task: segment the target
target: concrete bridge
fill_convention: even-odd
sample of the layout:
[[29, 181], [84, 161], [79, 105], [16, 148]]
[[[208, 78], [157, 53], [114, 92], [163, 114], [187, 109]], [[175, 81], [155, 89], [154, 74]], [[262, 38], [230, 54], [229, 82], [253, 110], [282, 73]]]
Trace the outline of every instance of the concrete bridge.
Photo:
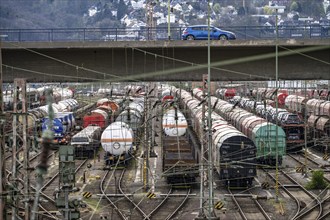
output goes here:
[[[131, 81], [200, 81], [203, 74], [207, 73], [207, 41], [129, 41], [85, 42], [2, 42], [3, 78], [4, 82], [12, 82], [14, 78], [19, 77], [27, 78], [29, 82], [75, 82], [106, 81], [110, 82]], [[211, 81], [262, 80], [275, 79], [275, 50], [276, 40], [236, 40], [234, 41], [211, 41]], [[297, 39], [285, 40], [278, 40], [278, 56], [279, 80], [330, 79], [330, 39]]]

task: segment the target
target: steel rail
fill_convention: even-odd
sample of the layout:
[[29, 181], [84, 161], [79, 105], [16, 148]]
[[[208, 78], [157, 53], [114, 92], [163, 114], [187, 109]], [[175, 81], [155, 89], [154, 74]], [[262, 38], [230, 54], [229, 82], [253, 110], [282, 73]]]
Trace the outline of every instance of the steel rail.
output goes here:
[[[300, 201], [287, 189], [284, 185], [279, 182], [279, 186], [281, 186], [284, 191], [296, 202], [297, 206], [297, 212], [295, 214], [292, 219], [295, 219], [298, 215], [300, 212]], [[276, 181], [275, 177], [272, 176], [269, 172], [264, 169], [262, 169], [275, 183]]]
[[150, 220], [150, 219], [146, 213], [132, 200], [126, 195], [121, 187], [121, 182], [122, 184], [123, 177], [125, 173], [126, 169], [123, 169], [119, 180], [118, 188], [119, 190], [130, 203], [134, 205], [135, 208], [134, 209], [136, 208], [140, 213], [141, 214], [142, 214], [145, 219], [149, 219]]
[[[264, 209], [258, 201], [257, 199], [254, 199], [254, 201], [257, 206], [265, 218], [265, 219], [270, 220], [271, 220], [271, 218]], [[252, 195], [252, 192], [251, 194], [250, 190], [247, 191]]]
[[165, 220], [169, 220], [172, 219], [172, 218], [179, 210], [186, 202], [188, 200], [190, 192], [191, 192], [191, 188], [190, 187], [187, 191], [187, 193], [185, 197], [178, 207], [173, 211], [175, 212], [173, 212], [166, 217]]
[[110, 171], [109, 169], [103, 177], [100, 184], [100, 190], [102, 194], [102, 196], [106, 198], [111, 205], [112, 205], [119, 215], [121, 219], [126, 220], [128, 219], [119, 209], [115, 204], [106, 194], [104, 187], [105, 180], [108, 175]]
[[[157, 207], [153, 208], [155, 209], [153, 210], [149, 213], [148, 217], [151, 218], [152, 215], [159, 210], [159, 209], [167, 200], [172, 191], [172, 186], [169, 191], [163, 200], [159, 203]], [[146, 219], [145, 217], [144, 219]]]

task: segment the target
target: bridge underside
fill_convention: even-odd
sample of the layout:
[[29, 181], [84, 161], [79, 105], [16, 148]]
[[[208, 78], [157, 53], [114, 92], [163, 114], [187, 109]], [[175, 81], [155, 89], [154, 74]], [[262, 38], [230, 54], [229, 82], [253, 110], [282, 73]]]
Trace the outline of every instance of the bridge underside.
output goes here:
[[[67, 42], [43, 43], [14, 43], [5, 42], [2, 49], [3, 63], [3, 81], [12, 82], [14, 78], [20, 77], [27, 78], [29, 82], [79, 82], [102, 81], [116, 82], [121, 81], [200, 81], [203, 75], [208, 72], [207, 41], [197, 41], [193, 42], [181, 41], [173, 42], [77, 42], [73, 43]], [[223, 81], [264, 80], [275, 79], [276, 71], [276, 57], [274, 41], [254, 43], [244, 41], [226, 42], [212, 41], [211, 50], [211, 81]], [[280, 80], [330, 79], [330, 41], [322, 41], [317, 44], [279, 42], [278, 53], [278, 76]]]

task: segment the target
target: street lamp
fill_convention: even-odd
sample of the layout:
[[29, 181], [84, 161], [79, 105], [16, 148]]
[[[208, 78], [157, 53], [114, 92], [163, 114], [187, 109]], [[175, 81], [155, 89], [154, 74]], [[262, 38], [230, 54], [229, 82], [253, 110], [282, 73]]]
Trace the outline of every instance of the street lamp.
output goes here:
[[306, 28], [307, 22], [313, 21], [313, 18], [308, 17], [306, 18], [298, 18], [299, 21], [303, 21], [304, 23], [304, 35], [307, 35]]
[[271, 6], [268, 8], [275, 9], [276, 13], [276, 23], [275, 21], [276, 29], [276, 69], [276, 91], [275, 97], [276, 109], [276, 137], [275, 141], [276, 153], [276, 183], [275, 187], [276, 193], [276, 202], [278, 202], [278, 193], [279, 195], [278, 186], [278, 146], [278, 116], [277, 118], [278, 112], [278, 99], [277, 95], [278, 87], [278, 11], [279, 9], [283, 9], [283, 10], [287, 7], [283, 6]]
[[171, 13], [170, 4], [170, 0], [168, 0], [168, 40], [171, 40], [170, 25], [170, 11]]

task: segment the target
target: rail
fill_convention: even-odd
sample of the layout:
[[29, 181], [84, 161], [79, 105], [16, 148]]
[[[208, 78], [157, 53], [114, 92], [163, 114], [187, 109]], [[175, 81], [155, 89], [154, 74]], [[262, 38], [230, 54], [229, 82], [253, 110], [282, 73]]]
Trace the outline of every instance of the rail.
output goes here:
[[106, 178], [108, 175], [110, 171], [111, 170], [108, 170], [101, 180], [100, 189], [102, 193], [102, 196], [106, 198], [108, 201], [114, 208], [117, 212], [121, 219], [126, 220], [128, 219], [120, 210], [116, 204], [106, 195], [106, 189], [104, 187]]
[[[70, 41], [74, 42], [95, 41], [149, 41], [168, 40], [168, 29], [164, 27], [151, 28], [141, 27], [139, 28], [60, 28], [32, 29], [0, 29], [1, 40], [11, 42], [66, 42]], [[290, 26], [278, 26], [278, 38], [287, 39], [307, 39], [330, 38], [330, 25], [318, 25]], [[224, 30], [234, 32], [236, 35], [237, 39], [245, 40], [254, 39], [276, 39], [276, 32], [275, 27], [271, 26], [229, 26], [220, 28]], [[171, 40], [181, 40], [181, 35], [185, 27], [171, 27]]]

